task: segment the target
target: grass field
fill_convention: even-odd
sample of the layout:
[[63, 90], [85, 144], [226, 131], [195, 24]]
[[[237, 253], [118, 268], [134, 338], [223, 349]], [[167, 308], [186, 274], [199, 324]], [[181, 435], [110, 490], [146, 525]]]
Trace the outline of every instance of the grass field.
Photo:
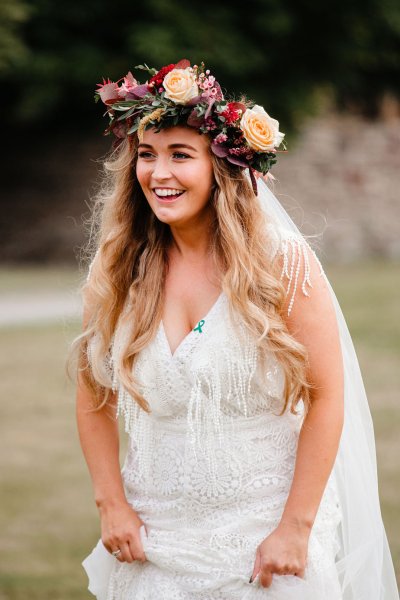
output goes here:
[[[79, 447], [74, 418], [74, 389], [64, 375], [64, 362], [69, 342], [79, 329], [78, 323], [6, 328], [1, 329], [0, 379], [1, 397], [0, 415], [2, 448], [0, 464], [2, 474], [0, 528], [0, 600], [82, 600], [93, 597], [86, 591], [87, 581], [80, 563], [98, 539], [98, 522], [87, 471]], [[377, 442], [380, 487], [383, 515], [395, 563], [400, 564], [400, 516], [398, 507], [400, 432], [399, 406], [400, 378], [400, 264], [370, 263], [359, 265], [326, 267], [352, 333], [361, 365], [374, 419]], [[51, 286], [55, 276], [58, 285], [67, 288], [76, 280], [76, 274], [70, 272], [31, 271], [11, 273], [0, 273], [0, 292], [8, 290], [25, 292]]]

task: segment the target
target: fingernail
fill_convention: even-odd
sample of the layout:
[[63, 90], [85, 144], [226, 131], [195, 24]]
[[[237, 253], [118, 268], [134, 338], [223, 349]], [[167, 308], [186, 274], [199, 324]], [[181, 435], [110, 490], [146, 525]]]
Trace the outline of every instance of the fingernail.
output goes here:
[[250, 585], [253, 581], [253, 576], [251, 576], [249, 581]]

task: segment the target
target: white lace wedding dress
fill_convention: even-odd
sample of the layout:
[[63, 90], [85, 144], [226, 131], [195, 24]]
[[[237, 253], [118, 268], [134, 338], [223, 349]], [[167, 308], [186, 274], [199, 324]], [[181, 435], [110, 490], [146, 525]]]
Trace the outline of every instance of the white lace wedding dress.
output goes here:
[[[89, 575], [90, 590], [103, 600], [342, 600], [335, 564], [341, 516], [334, 478], [330, 476], [310, 537], [305, 578], [274, 575], [270, 588], [262, 588], [258, 578], [250, 585], [257, 545], [278, 525], [292, 481], [302, 414], [294, 415], [287, 411], [283, 416], [277, 416], [282, 405], [283, 376], [280, 364], [271, 356], [262, 366], [254, 342], [229, 307], [227, 297], [223, 291], [208, 313], [187, 336], [172, 355], [162, 322], [154, 339], [140, 354], [135, 371], [152, 412], [147, 415], [119, 388], [119, 407], [124, 416], [131, 443], [122, 469], [127, 499], [146, 524], [147, 534], [141, 529], [142, 539], [147, 562], [120, 563], [107, 552], [101, 542], [83, 564]], [[292, 244], [292, 264], [286, 263], [286, 274], [292, 284], [296, 284], [296, 261], [309, 260], [300, 245]], [[124, 332], [118, 331], [115, 338], [114, 354], [118, 352]], [[286, 259], [289, 248], [287, 244], [284, 249]], [[307, 268], [302, 292], [307, 282]]]

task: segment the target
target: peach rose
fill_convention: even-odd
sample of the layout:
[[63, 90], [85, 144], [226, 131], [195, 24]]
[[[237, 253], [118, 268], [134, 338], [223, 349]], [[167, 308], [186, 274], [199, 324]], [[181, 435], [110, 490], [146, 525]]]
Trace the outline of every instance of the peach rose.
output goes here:
[[265, 152], [273, 150], [279, 146], [283, 140], [284, 134], [279, 131], [279, 122], [269, 116], [261, 106], [256, 105], [251, 109], [247, 109], [242, 116], [240, 123], [240, 127], [246, 140], [251, 148], [256, 151]]
[[196, 77], [192, 70], [188, 68], [184, 69], [174, 69], [166, 75], [163, 81], [163, 86], [165, 89], [165, 96], [176, 103], [181, 104], [185, 104], [194, 97], [199, 96], [199, 89], [196, 82]]

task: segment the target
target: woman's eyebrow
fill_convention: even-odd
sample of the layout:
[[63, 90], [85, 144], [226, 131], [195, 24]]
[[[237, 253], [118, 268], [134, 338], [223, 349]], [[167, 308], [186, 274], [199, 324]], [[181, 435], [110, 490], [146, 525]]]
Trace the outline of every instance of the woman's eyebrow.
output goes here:
[[[199, 152], [195, 148], [187, 144], [181, 143], [173, 143], [175, 144], [171, 144], [167, 147], [170, 149], [175, 148], [186, 148], [190, 149], [195, 152]], [[138, 147], [138, 148], [142, 147], [153, 148], [152, 145], [143, 143], [140, 143]]]

